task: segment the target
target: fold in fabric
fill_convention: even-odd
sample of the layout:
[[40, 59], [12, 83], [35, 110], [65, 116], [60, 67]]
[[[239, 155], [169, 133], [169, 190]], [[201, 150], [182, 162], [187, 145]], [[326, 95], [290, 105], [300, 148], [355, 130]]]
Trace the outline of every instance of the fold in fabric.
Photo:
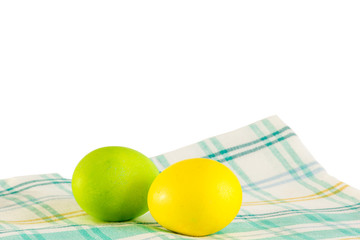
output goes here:
[[[328, 175], [324, 169], [312, 156], [303, 145], [296, 134], [276, 116], [272, 116], [242, 128], [151, 158], [160, 171], [174, 163], [189, 158], [209, 158], [223, 163], [237, 175], [243, 190], [243, 203], [240, 211], [232, 223], [222, 230], [203, 239], [356, 239], [360, 237], [360, 191], [355, 189], [333, 177]], [[57, 174], [43, 174], [45, 175], [26, 176], [0, 180], [0, 239], [149, 239], [191, 239], [193, 238], [171, 232], [161, 227], [148, 213], [132, 221], [116, 223], [102, 222], [86, 214], [76, 203], [71, 192], [71, 180], [63, 178]]]

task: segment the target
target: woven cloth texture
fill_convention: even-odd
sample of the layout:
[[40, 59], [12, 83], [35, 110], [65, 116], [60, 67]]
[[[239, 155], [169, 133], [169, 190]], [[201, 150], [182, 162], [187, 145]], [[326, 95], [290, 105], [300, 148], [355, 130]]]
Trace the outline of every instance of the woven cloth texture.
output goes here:
[[[242, 186], [243, 194], [243, 201], [241, 209], [237, 216], [227, 227], [216, 233], [200, 239], [360, 239], [360, 191], [329, 175], [307, 150], [293, 131], [278, 116], [272, 116], [242, 128], [151, 158], [160, 171], [172, 164], [185, 159], [194, 158], [209, 158], [223, 163], [236, 174]], [[171, 232], [161, 227], [148, 213], [134, 220], [125, 222], [103, 222], [88, 215], [80, 208], [74, 199], [71, 189], [71, 180], [63, 178], [58, 174], [42, 174], [0, 180], [0, 240], [19, 239], [130, 239], [190, 239], [194, 238]]]

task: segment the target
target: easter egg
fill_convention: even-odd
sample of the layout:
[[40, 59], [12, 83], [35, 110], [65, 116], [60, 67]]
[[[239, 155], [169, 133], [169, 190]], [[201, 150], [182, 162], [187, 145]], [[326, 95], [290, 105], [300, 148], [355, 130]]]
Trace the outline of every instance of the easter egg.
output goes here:
[[234, 173], [226, 166], [216, 161], [202, 158], [182, 160], [170, 166], [158, 175], [151, 186], [148, 195], [148, 204], [150, 212], [154, 219], [164, 227], [172, 231], [183, 234], [193, 236], [205, 236], [216, 232], [227, 226], [235, 217], [240, 209], [242, 201], [242, 190], [239, 181]]
[[148, 211], [147, 202], [147, 195], [151, 184], [159, 172], [151, 160], [139, 152], [130, 148], [114, 146], [115, 147], [105, 147], [94, 150], [85, 156], [78, 164], [73, 174], [72, 181], [72, 188], [74, 197], [81, 208], [90, 215], [104, 221], [125, 221], [139, 216]]

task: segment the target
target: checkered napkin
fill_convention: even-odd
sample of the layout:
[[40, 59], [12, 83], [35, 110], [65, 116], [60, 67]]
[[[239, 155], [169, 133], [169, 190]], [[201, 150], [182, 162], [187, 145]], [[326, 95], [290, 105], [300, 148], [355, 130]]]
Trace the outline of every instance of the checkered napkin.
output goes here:
[[[237, 130], [204, 140], [195, 144], [152, 158], [157, 167], [162, 170], [174, 163], [184, 159], [199, 157], [208, 158], [221, 162], [231, 169], [238, 177], [242, 185], [243, 193], [243, 203], [240, 211], [232, 223], [222, 230], [203, 239], [360, 239], [360, 191], [328, 175], [304, 147], [295, 133], [276, 116], [273, 116]], [[71, 193], [71, 181], [56, 174], [48, 174], [0, 180], [0, 239], [133, 239], [192, 239], [192, 238], [168, 231], [160, 226], [148, 213], [132, 221], [115, 223], [102, 222], [86, 214], [76, 203]]]

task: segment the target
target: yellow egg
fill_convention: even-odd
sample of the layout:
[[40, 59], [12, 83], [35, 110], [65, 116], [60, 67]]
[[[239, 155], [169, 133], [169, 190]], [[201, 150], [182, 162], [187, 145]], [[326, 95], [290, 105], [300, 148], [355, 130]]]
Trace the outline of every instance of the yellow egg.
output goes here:
[[192, 236], [205, 236], [216, 232], [227, 226], [235, 217], [240, 210], [242, 199], [242, 192], [240, 183], [234, 173], [224, 165], [214, 160], [198, 158], [181, 161], [172, 165], [166, 169], [156, 177], [151, 186], [148, 195], [148, 206], [151, 214], [157, 222], [166, 228], [175, 232]]

